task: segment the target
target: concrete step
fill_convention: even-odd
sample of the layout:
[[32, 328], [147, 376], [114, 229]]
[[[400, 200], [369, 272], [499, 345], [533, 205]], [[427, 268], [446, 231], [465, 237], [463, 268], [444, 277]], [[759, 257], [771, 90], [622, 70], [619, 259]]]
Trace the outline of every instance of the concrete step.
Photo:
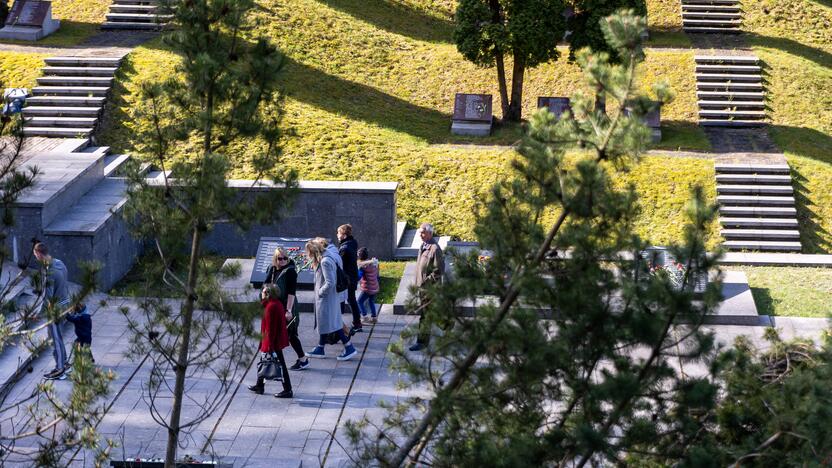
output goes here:
[[682, 9], [683, 13], [690, 12], [710, 12], [731, 13], [740, 12], [742, 7], [738, 4], [734, 5], [713, 5], [691, 4], [683, 4]]
[[717, 202], [721, 205], [752, 206], [794, 206], [795, 204], [794, 196], [775, 196], [741, 195], [717, 195]]
[[726, 110], [716, 110], [710, 109], [708, 110], [699, 110], [699, 118], [735, 119], [743, 119], [747, 120], [758, 119], [764, 119], [767, 113], [763, 110], [732, 109]]
[[43, 127], [59, 127], [82, 128], [94, 127], [97, 121], [97, 117], [27, 117], [24, 121], [24, 126]]
[[734, 184], [755, 185], [759, 185], [763, 184], [768, 185], [790, 185], [792, 181], [790, 175], [748, 174], [716, 174], [716, 180], [718, 184]]
[[32, 88], [32, 93], [36, 96], [58, 96], [62, 97], [71, 96], [105, 96], [110, 88], [106, 87], [86, 86], [88, 87], [78, 86], [40, 86]]
[[46, 116], [81, 117], [97, 117], [103, 108], [99, 107], [67, 107], [45, 106], [28, 106], [23, 109], [23, 115], [27, 117], [32, 116]]
[[689, 26], [683, 26], [683, 31], [687, 33], [698, 33], [709, 34], [713, 33], [718, 34], [739, 34], [743, 31], [738, 27], [723, 28], [713, 27]]
[[800, 251], [802, 248], [800, 242], [766, 241], [742, 240], [734, 240], [730, 241], [727, 241], [722, 244], [726, 249], [734, 251], [740, 250], [751, 251]]
[[697, 90], [724, 91], [759, 92], [763, 92], [763, 86], [761, 82], [703, 82], [697, 81]]
[[714, 167], [717, 174], [765, 174], [772, 175], [776, 174], [781, 175], [790, 175], [790, 167], [786, 164], [715, 164]]
[[741, 19], [741, 13], [737, 12], [724, 12], [702, 11], [683, 11], [682, 15], [683, 21], [696, 20], [713, 20], [722, 22], [729, 21], [734, 21], [739, 22]]
[[720, 217], [719, 222], [722, 226], [740, 228], [759, 228], [772, 229], [781, 228], [798, 229], [798, 221], [793, 218], [757, 218], [735, 217]]
[[705, 100], [719, 100], [742, 101], [757, 101], [765, 99], [765, 92], [719, 91], [697, 91], [697, 98]]
[[683, 14], [683, 27], [694, 27], [717, 28], [735, 28], [741, 26], [741, 20], [737, 19], [713, 19], [693, 18], [685, 17]]
[[726, 239], [743, 239], [770, 240], [774, 239], [789, 240], [797, 240], [800, 236], [798, 230], [774, 229], [720, 229], [720, 235]]
[[697, 64], [732, 64], [755, 65], [759, 63], [759, 58], [755, 56], [725, 55], [695, 55], [694, 59]]
[[694, 70], [698, 73], [739, 73], [744, 74], [761, 73], [763, 68], [758, 65], [735, 65], [713, 64], [697, 64]]
[[117, 22], [107, 21], [102, 24], [101, 29], [104, 30], [156, 30], [161, 29], [163, 25], [158, 23], [134, 22]]
[[147, 14], [154, 14], [158, 8], [158, 5], [121, 4], [114, 4], [110, 6], [109, 11], [112, 13], [124, 13], [128, 14], [132, 13]]
[[736, 109], [765, 109], [766, 105], [764, 101], [743, 101], [721, 100], [701, 100], [697, 102], [699, 109], [715, 109], [719, 110]]
[[51, 66], [42, 68], [41, 70], [44, 75], [51, 76], [88, 76], [113, 77], [118, 67], [94, 67], [90, 66], [80, 67], [55, 67]]
[[105, 99], [104, 97], [70, 96], [34, 96], [26, 99], [26, 104], [32, 106], [54, 106], [61, 107], [84, 106], [94, 106], [99, 107], [103, 106]]
[[122, 59], [121, 57], [88, 57], [66, 56], [57, 56], [44, 59], [45, 65], [52, 67], [118, 67]]
[[38, 85], [51, 86], [107, 86], [107, 87], [111, 86], [114, 79], [113, 77], [100, 77], [96, 76], [92, 77], [88, 76], [47, 76], [43, 77], [38, 77], [37, 80]]
[[62, 138], [86, 138], [92, 133], [93, 128], [47, 127], [24, 126], [23, 131], [24, 136], [35, 137]]
[[789, 218], [793, 218], [797, 216], [796, 208], [792, 207], [776, 207], [754, 206], [720, 206], [719, 211], [721, 215], [728, 217], [742, 217]]
[[158, 5], [158, 0], [114, 0], [113, 5]]
[[763, 77], [759, 74], [739, 74], [717, 73], [696, 73], [697, 82], [761, 82]]
[[105, 15], [107, 21], [114, 22], [144, 22], [163, 23], [171, 19], [171, 15], [161, 15], [142, 13], [109, 13]]
[[699, 119], [699, 126], [730, 127], [758, 127], [767, 125], [767, 120], [743, 120], [721, 119]]
[[790, 195], [794, 193], [793, 187], [790, 185], [717, 185], [717, 194], [733, 194], [737, 195], [741, 194], [778, 195]]
[[104, 177], [112, 177], [121, 167], [124, 163], [130, 159], [130, 155], [124, 154], [118, 155], [108, 155], [105, 159]]

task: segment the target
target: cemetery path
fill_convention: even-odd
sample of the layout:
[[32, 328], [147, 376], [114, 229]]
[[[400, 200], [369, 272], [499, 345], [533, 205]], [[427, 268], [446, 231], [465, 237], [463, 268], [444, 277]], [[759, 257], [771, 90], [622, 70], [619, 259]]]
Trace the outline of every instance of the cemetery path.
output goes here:
[[12, 44], [0, 43], [0, 51], [12, 52], [46, 54], [58, 56], [64, 55], [77, 56], [108, 56], [124, 56], [134, 48], [158, 36], [159, 32], [135, 31], [102, 31], [88, 39], [80, 45], [64, 47], [60, 46], [43, 46], [23, 44]]

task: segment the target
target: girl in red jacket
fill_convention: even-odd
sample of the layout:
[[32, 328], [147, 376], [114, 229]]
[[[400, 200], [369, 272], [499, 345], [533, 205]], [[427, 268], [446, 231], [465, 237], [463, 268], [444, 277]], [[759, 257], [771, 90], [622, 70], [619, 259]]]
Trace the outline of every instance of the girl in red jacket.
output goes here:
[[[281, 293], [276, 286], [270, 284], [265, 286], [261, 294], [262, 304], [265, 308], [261, 322], [261, 341], [259, 351], [263, 353], [275, 353], [282, 368], [283, 380], [283, 391], [273, 395], [278, 398], [293, 398], [293, 393], [289, 375], [283, 354], [282, 349], [289, 346], [287, 323], [291, 316], [287, 317], [285, 309], [279, 299]], [[256, 384], [248, 387], [253, 393], [264, 394], [264, 378], [258, 377]]]

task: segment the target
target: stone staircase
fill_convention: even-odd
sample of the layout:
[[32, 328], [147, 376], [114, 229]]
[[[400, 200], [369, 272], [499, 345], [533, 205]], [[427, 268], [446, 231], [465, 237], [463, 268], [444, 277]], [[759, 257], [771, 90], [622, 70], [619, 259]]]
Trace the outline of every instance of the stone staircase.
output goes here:
[[54, 57], [45, 59], [46, 67], [42, 69], [44, 76], [37, 79], [38, 86], [32, 89], [33, 97], [28, 98], [23, 113], [25, 119], [23, 132], [26, 137], [88, 138], [95, 130], [108, 93], [113, 83], [115, 74], [121, 62], [121, 57]]
[[[394, 258], [398, 260], [412, 259], [418, 256], [422, 241], [417, 229], [407, 229], [406, 222], [397, 222], [397, 236], [398, 242], [394, 254]], [[438, 236], [437, 241], [440, 247], [444, 251], [447, 247], [447, 243], [451, 240], [450, 236]]]
[[110, 7], [109, 12], [106, 16], [106, 20], [101, 29], [110, 30], [157, 30], [163, 28], [168, 18], [168, 17], [157, 14], [158, 4], [158, 0], [114, 0]]
[[717, 194], [720, 216], [721, 234], [725, 241], [723, 245], [728, 251], [801, 251], [798, 224], [789, 166], [785, 164], [716, 164]]
[[756, 56], [710, 55], [695, 55], [696, 68], [697, 96], [699, 111], [699, 124], [705, 126], [722, 126], [739, 127], [760, 126], [766, 124], [766, 110], [764, 86], [760, 61]]
[[682, 16], [683, 30], [688, 33], [704, 33], [733, 34], [740, 33], [741, 19], [741, 8], [739, 0], [682, 0]]

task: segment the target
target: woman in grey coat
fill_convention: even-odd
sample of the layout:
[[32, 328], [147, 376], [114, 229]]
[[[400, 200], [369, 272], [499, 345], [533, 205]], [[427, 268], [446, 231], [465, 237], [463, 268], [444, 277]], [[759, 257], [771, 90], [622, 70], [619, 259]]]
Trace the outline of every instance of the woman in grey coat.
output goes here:
[[344, 332], [340, 306], [346, 291], [339, 293], [336, 288], [337, 276], [337, 268], [341, 268], [341, 260], [336, 248], [328, 249], [325, 239], [318, 238], [308, 242], [305, 248], [307, 256], [311, 260], [315, 275], [314, 289], [315, 293], [315, 306], [316, 328], [320, 337], [319, 344], [307, 356], [314, 358], [325, 358], [324, 347], [330, 334], [335, 334], [344, 345], [344, 351], [336, 358], [340, 361], [348, 360], [354, 357], [357, 353], [349, 338]]

